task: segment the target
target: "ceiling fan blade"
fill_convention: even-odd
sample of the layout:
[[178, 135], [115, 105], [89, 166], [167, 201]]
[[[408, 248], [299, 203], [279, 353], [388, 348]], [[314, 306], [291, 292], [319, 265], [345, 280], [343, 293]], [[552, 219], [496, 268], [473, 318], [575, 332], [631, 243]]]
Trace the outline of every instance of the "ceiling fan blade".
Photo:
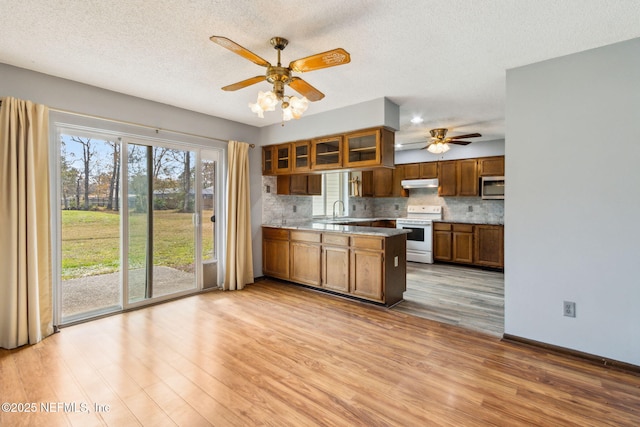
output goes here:
[[292, 77], [289, 86], [299, 93], [306, 97], [310, 101], [318, 101], [322, 99], [325, 95], [312, 86], [304, 80], [300, 78], [296, 77]]
[[262, 76], [256, 76], [236, 83], [223, 87], [222, 90], [229, 91], [234, 91], [260, 82], [265, 80], [265, 75], [260, 75]]
[[226, 37], [216, 36], [211, 36], [210, 40], [219, 45], [230, 50], [235, 53], [253, 62], [258, 65], [262, 66], [267, 67], [271, 65], [269, 62], [250, 51], [234, 42]]
[[447, 141], [447, 143], [452, 144], [463, 145], [467, 145], [471, 143], [473, 141], [467, 141], [453, 140], [449, 140], [451, 141]]
[[350, 62], [350, 54], [340, 47], [336, 49], [292, 61], [289, 65], [290, 69], [297, 72], [306, 72], [329, 67], [345, 64]]
[[458, 136], [454, 136], [450, 137], [451, 140], [458, 139], [473, 138], [477, 137], [481, 137], [482, 135], [478, 133], [474, 133], [470, 134], [467, 134]]

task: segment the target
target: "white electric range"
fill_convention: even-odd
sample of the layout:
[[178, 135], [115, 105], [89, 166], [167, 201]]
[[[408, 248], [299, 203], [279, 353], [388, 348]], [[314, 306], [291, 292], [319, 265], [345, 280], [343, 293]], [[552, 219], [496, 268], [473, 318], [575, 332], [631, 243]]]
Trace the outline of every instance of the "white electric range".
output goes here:
[[433, 263], [432, 243], [433, 229], [432, 224], [433, 220], [442, 220], [442, 206], [420, 205], [409, 205], [407, 208], [407, 216], [403, 218], [396, 218], [396, 228], [411, 231], [407, 236], [407, 261], [426, 263]]

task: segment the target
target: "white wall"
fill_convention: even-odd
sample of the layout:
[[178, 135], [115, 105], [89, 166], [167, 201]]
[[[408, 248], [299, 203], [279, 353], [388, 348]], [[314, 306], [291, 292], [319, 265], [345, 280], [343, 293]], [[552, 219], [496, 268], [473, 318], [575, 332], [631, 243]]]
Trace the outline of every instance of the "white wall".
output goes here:
[[[634, 364], [640, 364], [640, 126], [640, 38], [507, 71], [506, 162], [507, 195], [505, 201], [505, 333]], [[577, 302], [576, 318], [563, 317], [563, 300]]]

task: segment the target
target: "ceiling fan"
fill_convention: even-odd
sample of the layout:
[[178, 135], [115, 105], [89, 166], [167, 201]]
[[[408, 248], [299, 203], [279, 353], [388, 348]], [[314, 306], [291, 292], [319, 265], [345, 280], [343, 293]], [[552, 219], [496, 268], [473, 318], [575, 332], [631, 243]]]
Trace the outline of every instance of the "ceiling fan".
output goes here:
[[483, 136], [478, 133], [474, 133], [450, 137], [446, 137], [448, 129], [446, 128], [438, 128], [430, 130], [431, 140], [423, 149], [426, 149], [432, 153], [438, 154], [446, 152], [450, 149], [449, 144], [466, 145], [470, 144], [473, 141], [463, 141], [462, 139], [479, 137]]
[[[287, 68], [281, 65], [281, 52], [288, 44], [288, 40], [282, 37], [274, 37], [270, 39], [270, 43], [277, 51], [277, 65], [273, 65], [264, 59], [227, 38], [219, 36], [211, 36], [209, 40], [259, 65], [267, 68], [266, 74], [257, 76], [223, 87], [222, 90], [233, 91], [247, 87], [265, 80], [273, 84], [273, 91], [266, 93], [260, 92], [256, 103], [248, 106], [262, 118], [262, 111], [273, 111], [278, 101], [282, 101], [283, 115], [283, 120], [289, 120], [287, 111], [297, 119], [306, 109], [308, 101], [318, 101], [324, 98], [324, 94], [301, 78], [292, 76], [292, 72], [306, 72], [345, 64], [350, 62], [350, 54], [343, 49], [339, 48], [292, 61]], [[284, 90], [287, 85], [303, 96], [302, 99], [285, 95]]]

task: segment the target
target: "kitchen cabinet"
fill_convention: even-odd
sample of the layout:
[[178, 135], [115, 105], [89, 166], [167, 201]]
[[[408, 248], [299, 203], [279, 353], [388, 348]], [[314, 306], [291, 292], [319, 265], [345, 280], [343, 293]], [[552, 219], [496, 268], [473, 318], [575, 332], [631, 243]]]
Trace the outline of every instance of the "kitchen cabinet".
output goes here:
[[275, 164], [274, 171], [276, 174], [289, 173], [291, 170], [291, 156], [292, 148], [291, 144], [287, 143], [288, 144], [280, 144], [275, 146]]
[[404, 169], [404, 179], [432, 179], [438, 177], [438, 162], [424, 162], [420, 163], [411, 163], [402, 165]]
[[435, 261], [449, 262], [502, 269], [504, 265], [503, 260], [503, 225], [498, 225], [434, 222], [433, 227], [433, 255]]
[[394, 184], [393, 175], [394, 169], [379, 168], [368, 171], [362, 171], [362, 177], [361, 182], [362, 188], [361, 193], [363, 197], [389, 197], [393, 196], [394, 190]]
[[384, 236], [303, 230], [290, 230], [263, 226], [263, 275], [278, 278], [352, 296], [387, 305], [392, 305], [402, 300], [406, 285], [406, 234]]
[[273, 175], [275, 171], [274, 158], [275, 160], [275, 146], [267, 146], [262, 148], [262, 175]]
[[344, 166], [347, 168], [357, 168], [377, 166], [382, 166], [393, 167], [394, 163], [394, 147], [395, 143], [394, 132], [384, 128], [376, 128], [345, 134], [344, 137]]
[[319, 233], [306, 231], [292, 230], [290, 233], [290, 280], [299, 283], [315, 286], [321, 286], [321, 244], [320, 246], [321, 236]]
[[326, 138], [314, 139], [311, 141], [312, 165], [312, 170], [325, 170], [338, 169], [342, 167], [342, 136], [333, 136]]
[[504, 231], [503, 226], [497, 225], [475, 225], [475, 243], [474, 252], [475, 258], [474, 260], [475, 264], [490, 267], [503, 268], [504, 264]]
[[293, 143], [292, 144], [293, 155], [292, 168], [292, 172], [296, 173], [303, 172], [307, 172], [310, 170], [311, 162], [311, 141], [298, 141]]
[[345, 293], [349, 293], [350, 275], [350, 259], [349, 236], [336, 234], [324, 233], [322, 237], [322, 287], [334, 291]]
[[455, 160], [438, 162], [438, 178], [439, 182], [438, 193], [439, 196], [478, 196], [477, 159], [465, 159], [463, 160]]
[[383, 264], [384, 257], [382, 251], [384, 243], [384, 238], [363, 236], [352, 237], [351, 264], [352, 265], [350, 282], [351, 282], [350, 292], [357, 296], [378, 301], [382, 301], [383, 297]]
[[452, 262], [473, 264], [474, 258], [474, 226], [470, 224], [453, 224], [452, 231]]
[[268, 276], [289, 280], [289, 231], [285, 229], [271, 228], [263, 228], [263, 273]]
[[282, 195], [321, 195], [322, 175], [277, 175], [277, 194]]
[[393, 169], [392, 178], [393, 184], [392, 193], [392, 197], [408, 197], [409, 193], [407, 189], [402, 188], [401, 180], [405, 179], [404, 173], [404, 169], [401, 165], [397, 165], [395, 169]]
[[487, 157], [478, 159], [478, 177], [487, 176], [504, 176], [505, 170], [505, 156], [496, 156], [494, 157]]

